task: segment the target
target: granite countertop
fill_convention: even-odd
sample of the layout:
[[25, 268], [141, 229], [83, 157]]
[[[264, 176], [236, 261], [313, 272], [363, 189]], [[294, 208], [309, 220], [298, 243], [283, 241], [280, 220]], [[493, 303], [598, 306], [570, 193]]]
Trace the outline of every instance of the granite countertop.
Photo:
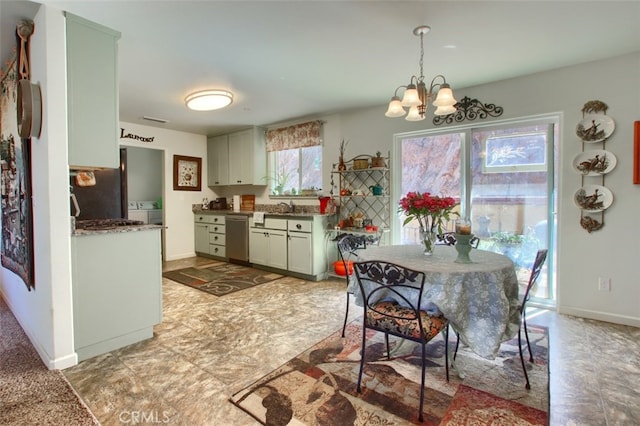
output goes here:
[[161, 225], [156, 225], [148, 224], [146, 225], [137, 225], [121, 226], [112, 228], [98, 229], [75, 229], [72, 231], [72, 235], [77, 236], [88, 235], [121, 233], [142, 231], [160, 229], [164, 227]]
[[[254, 212], [260, 212], [265, 214], [265, 216], [286, 217], [304, 217], [327, 216], [334, 216], [327, 214], [323, 214], [318, 211], [300, 211], [290, 212], [268, 211], [257, 210]], [[211, 214], [236, 215], [253, 216], [254, 211], [245, 211], [217, 210], [202, 209], [201, 207], [193, 207], [192, 210], [194, 214]]]
[[113, 219], [76, 220], [76, 219], [72, 217], [71, 224], [71, 234], [75, 236], [87, 235], [106, 234], [133, 232], [149, 230], [162, 229], [163, 225], [151, 224], [145, 224], [141, 221], [135, 220], [111, 218]]

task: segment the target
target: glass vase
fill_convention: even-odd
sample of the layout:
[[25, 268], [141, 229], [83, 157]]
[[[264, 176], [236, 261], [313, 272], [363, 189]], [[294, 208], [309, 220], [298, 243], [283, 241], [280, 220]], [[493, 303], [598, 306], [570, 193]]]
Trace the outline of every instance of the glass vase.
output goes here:
[[424, 249], [423, 254], [426, 256], [432, 256], [434, 248], [437, 236], [435, 232], [430, 230], [425, 229], [421, 227], [419, 232], [421, 244], [422, 244]]

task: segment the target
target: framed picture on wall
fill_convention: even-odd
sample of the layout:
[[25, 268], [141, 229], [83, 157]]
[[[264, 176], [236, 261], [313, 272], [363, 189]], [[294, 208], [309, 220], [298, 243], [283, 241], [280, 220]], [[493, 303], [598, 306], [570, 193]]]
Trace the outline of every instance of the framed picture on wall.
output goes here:
[[174, 155], [173, 160], [173, 190], [197, 191], [201, 190], [202, 158], [177, 155]]

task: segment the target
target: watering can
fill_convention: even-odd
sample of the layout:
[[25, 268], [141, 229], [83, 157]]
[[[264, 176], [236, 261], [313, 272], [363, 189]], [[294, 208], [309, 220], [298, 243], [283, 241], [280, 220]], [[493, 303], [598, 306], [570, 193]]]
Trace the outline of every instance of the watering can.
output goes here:
[[383, 194], [383, 190], [382, 186], [378, 185], [373, 185], [369, 187], [369, 188], [374, 196], [380, 196]]

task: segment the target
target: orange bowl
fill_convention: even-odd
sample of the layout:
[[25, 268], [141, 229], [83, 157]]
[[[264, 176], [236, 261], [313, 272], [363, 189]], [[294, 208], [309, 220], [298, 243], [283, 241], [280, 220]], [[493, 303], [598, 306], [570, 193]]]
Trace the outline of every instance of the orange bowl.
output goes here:
[[[342, 276], [346, 276], [347, 274], [344, 263], [340, 260], [333, 262], [333, 264], [334, 270], [336, 274]], [[351, 261], [347, 261], [348, 273], [350, 276], [353, 272], [353, 262]]]

